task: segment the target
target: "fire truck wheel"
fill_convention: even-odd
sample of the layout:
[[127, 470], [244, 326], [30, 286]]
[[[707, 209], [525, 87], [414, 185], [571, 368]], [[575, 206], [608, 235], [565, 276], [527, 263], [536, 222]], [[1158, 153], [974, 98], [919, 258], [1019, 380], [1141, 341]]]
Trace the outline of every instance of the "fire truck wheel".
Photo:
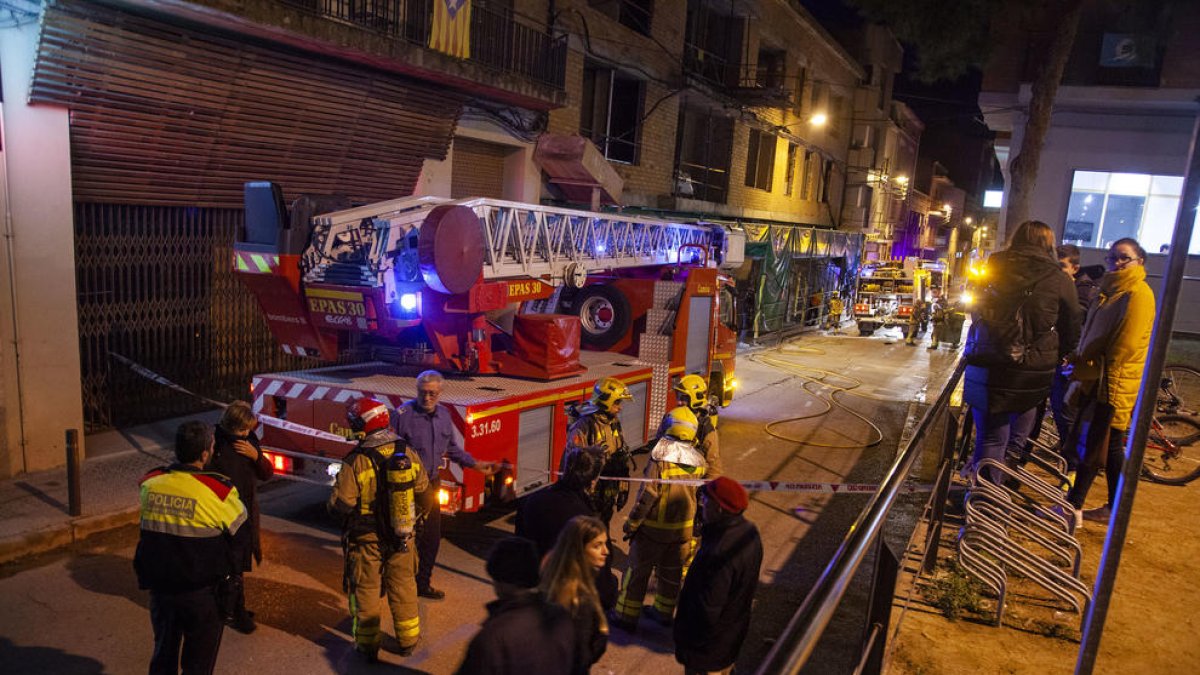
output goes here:
[[628, 301], [620, 291], [610, 285], [591, 285], [580, 290], [570, 302], [571, 312], [579, 317], [581, 325], [581, 341], [583, 347], [601, 350], [609, 348], [618, 342], [630, 328], [631, 310]]

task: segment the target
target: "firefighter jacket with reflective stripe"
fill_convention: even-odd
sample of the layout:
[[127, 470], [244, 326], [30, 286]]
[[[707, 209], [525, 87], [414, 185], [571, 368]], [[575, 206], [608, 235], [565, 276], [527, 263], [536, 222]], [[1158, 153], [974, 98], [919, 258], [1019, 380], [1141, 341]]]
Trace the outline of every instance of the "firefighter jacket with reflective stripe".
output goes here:
[[[692, 409], [697, 416], [699, 423], [697, 430], [697, 446], [703, 455], [707, 463], [707, 468], [704, 476], [706, 480], [714, 479], [724, 474], [722, 461], [720, 455], [719, 438], [716, 427], [716, 416], [703, 409], [698, 410]], [[664, 417], [656, 436], [662, 438], [669, 427], [668, 419]]]
[[[647, 482], [640, 485], [636, 501], [629, 515], [631, 525], [637, 526], [642, 534], [660, 542], [676, 542], [691, 540], [697, 507], [696, 486]], [[696, 480], [705, 478], [706, 471], [704, 467], [695, 467], [651, 459], [646, 465], [644, 477], [655, 480]]]
[[134, 565], [140, 588], [161, 592], [183, 592], [205, 587], [236, 571], [231, 538], [246, 521], [247, 513], [233, 484], [222, 475], [179, 464], [151, 471], [142, 478], [140, 485], [140, 537], [134, 557]]
[[[415, 452], [408, 452], [409, 468], [401, 471], [394, 471], [391, 480], [398, 489], [392, 492], [394, 500], [399, 500], [397, 517], [378, 518], [375, 511], [379, 485], [375, 464], [362, 448], [348, 455], [338, 474], [327, 505], [331, 511], [346, 518], [346, 530], [352, 538], [368, 541], [379, 541], [381, 522], [399, 522], [402, 526], [408, 518], [415, 522], [416, 514], [415, 494], [429, 490], [428, 476]], [[390, 443], [374, 449], [381, 457], [386, 465], [396, 450], [396, 443]]]
[[606, 458], [612, 457], [614, 453], [626, 446], [621, 430], [619, 420], [607, 413], [601, 412], [594, 412], [580, 417], [568, 428], [568, 448], [584, 448], [596, 446], [602, 447]]

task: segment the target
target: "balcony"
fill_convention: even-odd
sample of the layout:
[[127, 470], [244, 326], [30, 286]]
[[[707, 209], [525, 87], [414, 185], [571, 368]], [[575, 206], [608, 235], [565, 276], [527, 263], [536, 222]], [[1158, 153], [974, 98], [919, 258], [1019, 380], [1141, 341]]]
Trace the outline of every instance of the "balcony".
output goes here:
[[468, 47], [457, 55], [431, 45], [435, 4], [445, 0], [279, 0], [256, 2], [241, 0], [192, 0], [162, 4], [156, 0], [115, 0], [121, 4], [259, 38], [419, 78], [495, 100], [533, 109], [547, 110], [565, 105], [566, 36], [553, 37], [525, 18], [505, 10], [472, 2], [470, 13]]
[[724, 57], [697, 44], [687, 42], [685, 46], [683, 68], [685, 75], [710, 87], [723, 94], [754, 107], [789, 107], [793, 105], [793, 93], [785, 87], [781, 69], [765, 64], [742, 64], [731, 62]]
[[[533, 26], [528, 25], [513, 14], [477, 4], [471, 7], [469, 56], [464, 60], [503, 74], [516, 75], [531, 82], [562, 90], [565, 82], [566, 36], [555, 38]], [[434, 2], [439, 0], [279, 0], [283, 4], [307, 13], [314, 13], [323, 18], [351, 24], [383, 36], [423, 47], [429, 47], [432, 30]]]

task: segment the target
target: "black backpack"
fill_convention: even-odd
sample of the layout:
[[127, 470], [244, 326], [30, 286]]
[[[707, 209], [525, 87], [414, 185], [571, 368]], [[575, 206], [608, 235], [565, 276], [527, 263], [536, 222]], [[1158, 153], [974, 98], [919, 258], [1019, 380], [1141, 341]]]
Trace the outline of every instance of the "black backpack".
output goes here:
[[1036, 278], [1021, 288], [1000, 288], [990, 283], [982, 289], [965, 345], [964, 355], [969, 365], [989, 367], [1007, 367], [1024, 365], [1030, 349], [1045, 332], [1035, 334], [1035, 328], [1028, 314], [1027, 304], [1038, 284], [1060, 271], [1056, 269]]

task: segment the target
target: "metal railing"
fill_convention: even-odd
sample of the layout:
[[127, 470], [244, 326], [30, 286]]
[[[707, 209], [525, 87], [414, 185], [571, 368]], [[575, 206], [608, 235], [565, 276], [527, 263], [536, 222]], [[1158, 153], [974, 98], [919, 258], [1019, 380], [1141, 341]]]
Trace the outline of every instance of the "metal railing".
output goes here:
[[963, 375], [966, 363], [960, 358], [951, 375], [935, 401], [924, 414], [911, 436], [880, 482], [880, 487], [851, 527], [819, 578], [757, 671], [758, 675], [795, 674], [806, 664], [839, 606], [860, 566], [875, 546], [875, 573], [868, 603], [869, 613], [863, 632], [863, 648], [856, 672], [877, 673], [881, 671], [892, 602], [900, 566], [899, 559], [884, 542], [882, 535], [885, 522], [918, 458], [925, 451], [924, 440], [943, 422], [938, 476], [928, 505], [930, 526], [925, 537], [924, 569], [930, 570], [935, 562], [949, 486], [959, 446], [958, 437], [959, 420], [950, 407], [951, 396]]
[[[465, 60], [502, 73], [517, 75], [530, 81], [562, 90], [565, 85], [567, 42], [565, 35], [556, 38], [543, 31], [520, 20], [515, 14], [486, 6], [472, 5], [471, 10], [469, 55]], [[443, 0], [278, 0], [289, 7], [325, 18], [351, 24], [381, 35], [429, 48], [432, 29], [434, 3]]]

